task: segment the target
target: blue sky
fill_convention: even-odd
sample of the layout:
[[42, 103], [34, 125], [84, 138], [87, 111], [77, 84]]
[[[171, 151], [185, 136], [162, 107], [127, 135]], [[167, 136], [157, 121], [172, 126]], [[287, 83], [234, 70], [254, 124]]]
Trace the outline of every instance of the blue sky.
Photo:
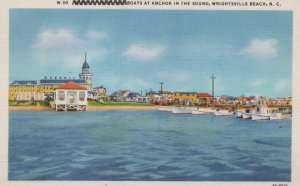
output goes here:
[[291, 96], [292, 48], [292, 12], [278, 11], [206, 11], [158, 10], [154, 11], [128, 10], [77, 10], [49, 9], [43, 10], [35, 9], [11, 9], [10, 14], [10, 83], [14, 80], [39, 80], [45, 76], [69, 76], [77, 78], [84, 60], [84, 52], [87, 51], [87, 60], [91, 67], [94, 86], [104, 85], [109, 93], [121, 89], [129, 89], [133, 91], [160, 90], [159, 82], [164, 81], [164, 90], [184, 91], [211, 92], [211, 73], [217, 77], [215, 84], [215, 95], [247, 95], [275, 97], [284, 97]]

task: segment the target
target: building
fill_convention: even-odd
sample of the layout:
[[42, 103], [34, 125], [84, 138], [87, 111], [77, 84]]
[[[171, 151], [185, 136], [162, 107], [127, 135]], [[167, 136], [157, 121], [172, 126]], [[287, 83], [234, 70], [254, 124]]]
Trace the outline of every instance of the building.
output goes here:
[[37, 91], [38, 89], [37, 81], [15, 81], [11, 83], [9, 87], [9, 101], [20, 101], [38, 100], [43, 100], [44, 98], [42, 94], [41, 94]]
[[96, 95], [97, 99], [101, 99], [106, 97], [107, 96], [106, 93], [106, 89], [102, 84], [101, 86], [95, 87], [94, 86], [93, 91]]
[[85, 55], [85, 60], [82, 66], [82, 71], [79, 75], [79, 79], [84, 80], [85, 80], [87, 85], [88, 91], [92, 91], [92, 76], [93, 76], [90, 70], [90, 67], [86, 60], [86, 52]]
[[102, 101], [107, 97], [106, 94], [106, 88], [102, 86], [94, 87], [92, 91], [88, 91], [88, 100], [102, 100]]
[[110, 100], [113, 101], [121, 101], [121, 96], [119, 92], [120, 91], [116, 91], [112, 93], [109, 97]]
[[149, 99], [148, 101], [152, 103], [157, 103], [161, 98], [160, 94], [152, 90], [150, 90], [150, 91], [146, 93], [146, 97], [150, 98]]
[[53, 77], [55, 78], [49, 77], [50, 78], [44, 77], [44, 79], [40, 79], [40, 85], [39, 83], [37, 91], [42, 94], [44, 95], [44, 97], [50, 96], [50, 97], [54, 98], [53, 93], [55, 92], [55, 88], [57, 88], [57, 87], [72, 81], [73, 82], [78, 84], [81, 86], [88, 88], [88, 86], [85, 80], [79, 79], [72, 78], [74, 79], [69, 78], [65, 77]]
[[146, 96], [141, 96], [139, 97], [138, 97], [136, 102], [139, 103], [150, 103], [150, 98]]
[[176, 103], [184, 105], [192, 105], [196, 103], [197, 103], [198, 99], [197, 94], [197, 92], [174, 92], [173, 97], [174, 103]]
[[[86, 53], [85, 56], [85, 60], [82, 66], [82, 72], [79, 74], [79, 78], [77, 79], [69, 77], [51, 77], [51, 75], [48, 79], [45, 75], [44, 79], [40, 79], [39, 84], [37, 84], [37, 81], [15, 81], [10, 84], [9, 89], [9, 100], [11, 101], [34, 100], [43, 100], [47, 97], [55, 98], [54, 97], [54, 93], [56, 88], [71, 81], [81, 86], [87, 88], [91, 93], [92, 91], [92, 74], [90, 70], [90, 67], [86, 60]], [[106, 88], [105, 91], [106, 93]]]
[[163, 97], [172, 97], [173, 95], [174, 94], [170, 91], [162, 90], [164, 91], [159, 91], [159, 94]]
[[200, 105], [205, 105], [212, 104], [213, 100], [213, 99], [212, 95], [211, 95], [207, 93], [198, 93], [197, 96], [197, 103]]
[[140, 96], [141, 98], [141, 94], [136, 92], [130, 92], [127, 97], [128, 97], [127, 101], [134, 102], [138, 102], [139, 98]]
[[54, 101], [55, 99], [55, 107], [56, 111], [62, 110], [63, 111], [73, 110], [82, 111], [87, 110], [87, 104], [88, 106], [87, 97], [87, 88], [80, 85], [74, 82], [69, 82], [67, 83], [62, 85], [55, 88]]
[[130, 92], [129, 90], [121, 90], [114, 92], [109, 96], [110, 100], [115, 101], [130, 101], [130, 100], [129, 96]]
[[163, 91], [159, 91], [160, 99], [158, 101], [159, 104], [164, 105], [169, 105], [173, 103], [173, 93], [170, 91], [165, 90]]
[[130, 91], [128, 90], [120, 90], [119, 92], [121, 99], [120, 101], [129, 101], [129, 97], [128, 97], [130, 93]]

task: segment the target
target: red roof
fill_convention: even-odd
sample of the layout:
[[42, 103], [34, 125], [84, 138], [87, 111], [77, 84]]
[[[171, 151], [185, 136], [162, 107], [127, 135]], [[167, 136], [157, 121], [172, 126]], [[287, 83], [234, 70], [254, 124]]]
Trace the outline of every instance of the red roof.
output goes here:
[[163, 90], [165, 91], [159, 91], [160, 93], [165, 94], [173, 94], [171, 93], [173, 92], [169, 91]]
[[123, 95], [130, 92], [129, 90], [122, 90], [121, 89], [120, 94]]
[[198, 92], [197, 97], [211, 97], [213, 96], [207, 93], [199, 93]]
[[78, 84], [74, 82], [69, 82], [60, 86], [56, 87], [56, 89], [65, 89], [80, 90], [86, 90], [88, 89], [84, 87], [79, 85], [80, 84]]

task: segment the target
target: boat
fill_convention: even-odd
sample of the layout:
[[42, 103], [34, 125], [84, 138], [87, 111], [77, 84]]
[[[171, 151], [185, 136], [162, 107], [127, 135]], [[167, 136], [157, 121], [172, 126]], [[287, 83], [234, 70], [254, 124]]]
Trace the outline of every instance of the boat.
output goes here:
[[174, 107], [176, 108], [172, 108], [172, 113], [175, 114], [192, 114], [193, 109], [180, 107]]
[[162, 107], [158, 108], [159, 111], [164, 112], [171, 112], [172, 110], [172, 108], [168, 107]]
[[253, 114], [257, 113], [255, 111], [255, 110], [246, 109], [243, 113], [242, 111], [242, 118], [245, 119], [251, 119]]
[[237, 119], [238, 118], [242, 118], [243, 116], [243, 112], [241, 111], [237, 111], [236, 114]]
[[234, 112], [227, 110], [217, 110], [219, 111], [215, 111], [214, 114], [217, 116], [229, 116], [234, 114]]
[[251, 119], [252, 118], [252, 114], [250, 113], [243, 113], [242, 116], [243, 119]]
[[270, 116], [269, 115], [259, 114], [252, 114], [251, 120], [270, 120]]
[[201, 108], [199, 109], [202, 113], [203, 112], [206, 114], [213, 114], [217, 111], [213, 108]]
[[208, 113], [202, 111], [198, 109], [194, 109], [193, 111], [192, 109], [192, 114], [197, 115], [204, 115]]
[[280, 120], [287, 119], [291, 119], [291, 115], [287, 114], [278, 113], [274, 113], [270, 115], [270, 120]]
[[274, 108], [269, 108], [268, 106], [262, 105], [260, 107], [259, 105], [256, 109], [256, 113], [252, 114], [252, 118], [250, 119], [255, 120], [270, 120], [270, 116], [272, 113], [273, 115], [276, 109]]

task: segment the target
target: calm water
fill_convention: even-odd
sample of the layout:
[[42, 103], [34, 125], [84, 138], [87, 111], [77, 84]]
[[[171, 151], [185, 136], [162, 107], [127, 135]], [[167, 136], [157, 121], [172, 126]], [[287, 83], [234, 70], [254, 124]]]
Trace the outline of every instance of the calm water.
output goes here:
[[11, 112], [9, 127], [9, 180], [170, 180], [210, 181], [214, 180], [223, 181], [246, 181], [250, 180], [257, 181], [289, 181], [291, 177], [291, 121], [253, 121], [238, 119], [233, 117], [185, 115], [177, 115], [155, 111], [94, 111], [90, 112]]

